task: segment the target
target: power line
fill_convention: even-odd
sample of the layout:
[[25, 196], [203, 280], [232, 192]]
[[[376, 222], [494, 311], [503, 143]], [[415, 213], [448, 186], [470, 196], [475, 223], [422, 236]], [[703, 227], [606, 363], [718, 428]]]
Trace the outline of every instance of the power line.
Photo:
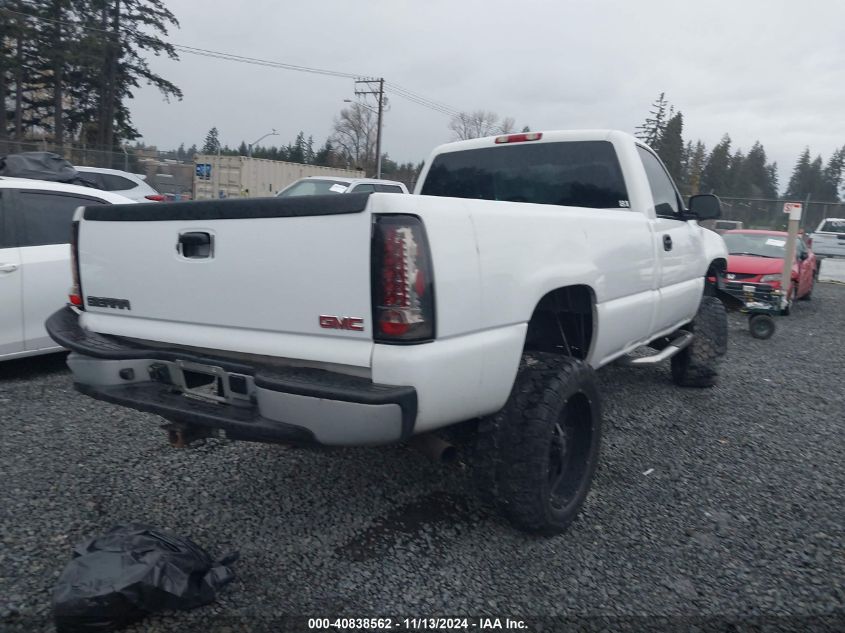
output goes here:
[[[326, 69], [299, 65], [245, 56], [180, 44], [169, 44], [173, 49], [180, 52], [192, 55], [292, 71], [308, 73], [347, 79], [358, 79], [364, 75]], [[385, 91], [421, 106], [451, 117], [456, 116], [460, 111], [449, 106], [422, 96], [393, 82], [385, 81]], [[0, 11], [40, 21], [63, 25], [114, 36], [114, 31], [103, 29], [74, 22], [60, 20], [39, 16], [2, 7]], [[136, 37], [143, 39], [153, 39], [137, 32]]]
[[401, 86], [394, 82], [386, 82], [388, 89], [393, 92], [410, 100], [416, 100], [431, 108], [440, 110], [451, 115], [455, 115], [459, 113], [459, 111], [452, 107], [436, 101], [428, 99]]

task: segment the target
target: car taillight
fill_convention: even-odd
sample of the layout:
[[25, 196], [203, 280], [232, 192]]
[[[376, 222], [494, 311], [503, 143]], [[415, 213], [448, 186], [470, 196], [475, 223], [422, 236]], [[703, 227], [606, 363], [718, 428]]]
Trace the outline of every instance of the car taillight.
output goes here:
[[532, 141], [534, 141], [542, 139], [542, 133], [522, 133], [499, 136], [495, 138], [495, 143], [498, 144]]
[[156, 201], [161, 202], [166, 201], [166, 197], [164, 195], [158, 194], [151, 194], [145, 196], [145, 199], [152, 201]]
[[372, 290], [374, 338], [377, 342], [392, 343], [416, 343], [433, 340], [435, 334], [433, 282], [432, 265], [424, 227], [419, 217], [407, 215], [375, 215], [372, 242]]
[[69, 300], [70, 304], [80, 309], [84, 310], [84, 304], [79, 271], [78, 248], [79, 221], [77, 220], [72, 222], [71, 229], [71, 252], [72, 286], [69, 292]]

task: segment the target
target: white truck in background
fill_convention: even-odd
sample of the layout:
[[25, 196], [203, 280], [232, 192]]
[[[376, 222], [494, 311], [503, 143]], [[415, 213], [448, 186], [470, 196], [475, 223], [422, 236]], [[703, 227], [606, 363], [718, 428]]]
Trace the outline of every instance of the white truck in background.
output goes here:
[[635, 366], [671, 359], [672, 378], [681, 386], [712, 387], [726, 346], [727, 329], [719, 282], [728, 257], [722, 238], [696, 222], [720, 216], [715, 196], [693, 196], [686, 206], [656, 154], [626, 133], [605, 130], [513, 134], [447, 144], [435, 149], [423, 168], [414, 196], [378, 193], [248, 200], [201, 201], [139, 207], [88, 207], [76, 213], [72, 305], [50, 317], [47, 331], [72, 352], [68, 360], [78, 390], [95, 398], [157, 414], [171, 422], [170, 433], [177, 443], [214, 434], [245, 440], [350, 446], [401, 442], [464, 422], [477, 426], [473, 469], [480, 488], [517, 527], [551, 535], [567, 528], [587, 495], [599, 454], [601, 410], [595, 370], [646, 345], [654, 354], [624, 359]]

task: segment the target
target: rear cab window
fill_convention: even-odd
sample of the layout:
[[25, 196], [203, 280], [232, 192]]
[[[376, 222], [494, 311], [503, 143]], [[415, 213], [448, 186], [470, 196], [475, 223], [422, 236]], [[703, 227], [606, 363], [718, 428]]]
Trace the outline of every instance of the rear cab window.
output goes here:
[[378, 184], [374, 186], [376, 187], [376, 191], [380, 192], [395, 193], [404, 193], [401, 187], [397, 185]]
[[817, 230], [819, 232], [845, 234], [845, 219], [832, 219], [828, 220], [825, 220]]
[[444, 153], [435, 156], [420, 193], [424, 195], [607, 209], [630, 208], [626, 186], [614, 147], [609, 141], [564, 141], [481, 148]]

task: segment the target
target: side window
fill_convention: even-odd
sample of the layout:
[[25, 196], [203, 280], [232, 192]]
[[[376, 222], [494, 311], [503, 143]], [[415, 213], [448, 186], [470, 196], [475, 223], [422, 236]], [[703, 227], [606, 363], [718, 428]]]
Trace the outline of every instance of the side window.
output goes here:
[[373, 184], [363, 183], [365, 184], [360, 184], [355, 187], [350, 193], [371, 193], [375, 191], [375, 188]]
[[637, 149], [643, 163], [654, 201], [657, 215], [677, 214], [680, 210], [678, 195], [674, 186], [664, 167], [654, 154], [638, 145]]
[[95, 172], [79, 171], [79, 177], [87, 182], [92, 184], [95, 188], [100, 189], [105, 189], [105, 186], [102, 180], [100, 173]]
[[380, 192], [399, 193], [403, 192], [400, 186], [394, 185], [377, 185], [376, 189]]
[[71, 222], [75, 211], [79, 206], [87, 206], [106, 203], [97, 199], [56, 192], [43, 192], [19, 190], [17, 198], [18, 202], [17, 207], [19, 220], [20, 246], [34, 246], [70, 243]]
[[103, 189], [107, 191], [120, 191], [132, 189], [138, 187], [137, 183], [121, 176], [105, 173], [100, 174], [100, 178], [103, 184]]
[[4, 198], [8, 198], [8, 194], [7, 190], [0, 190], [0, 249], [14, 247], [17, 245], [15, 240], [13, 239], [11, 221], [11, 216], [4, 211]]

